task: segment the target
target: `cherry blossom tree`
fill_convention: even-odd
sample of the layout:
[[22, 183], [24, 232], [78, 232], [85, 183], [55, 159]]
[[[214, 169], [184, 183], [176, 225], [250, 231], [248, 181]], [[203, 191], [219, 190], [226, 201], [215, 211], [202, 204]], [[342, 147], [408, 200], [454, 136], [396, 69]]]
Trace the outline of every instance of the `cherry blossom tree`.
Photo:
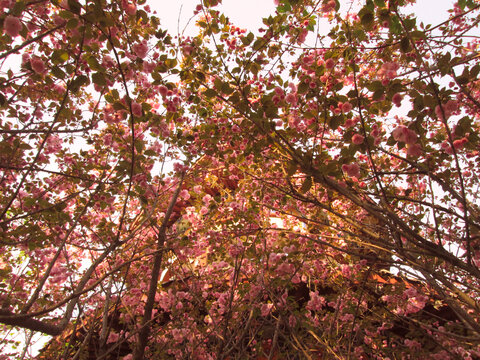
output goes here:
[[[144, 1], [1, 1], [3, 34], [0, 39], [1, 79], [0, 304], [4, 358], [25, 358], [35, 332], [53, 337], [37, 358], [147, 359], [168, 358], [219, 359], [348, 358], [479, 359], [480, 213], [478, 199], [480, 100], [478, 27], [480, 5], [472, 0], [458, 0], [439, 24], [423, 24], [409, 10], [409, 0], [367, 0], [359, 4], [333, 0], [276, 0], [277, 9], [258, 31], [239, 28], [217, 9], [220, 1], [204, 0], [195, 8], [196, 36], [175, 36], [162, 29], [161, 22]], [[13, 336], [23, 330], [27, 335], [27, 345]]]

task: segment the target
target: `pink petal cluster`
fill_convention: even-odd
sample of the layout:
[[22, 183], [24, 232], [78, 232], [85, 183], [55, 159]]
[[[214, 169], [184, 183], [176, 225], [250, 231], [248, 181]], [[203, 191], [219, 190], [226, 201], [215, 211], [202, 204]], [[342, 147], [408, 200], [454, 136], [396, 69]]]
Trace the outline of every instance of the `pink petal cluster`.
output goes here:
[[142, 106], [136, 102], [132, 102], [131, 106], [132, 112], [132, 114], [136, 117], [141, 117], [142, 115]]
[[310, 299], [306, 307], [308, 310], [317, 311], [321, 311], [324, 306], [325, 306], [326, 302], [325, 298], [319, 295], [317, 291], [313, 292], [310, 292]]
[[460, 149], [464, 148], [465, 144], [469, 141], [468, 140], [466, 137], [462, 137], [464, 138], [458, 139], [453, 141], [453, 145], [456, 150], [460, 150]]
[[297, 104], [297, 94], [292, 92], [292, 93], [287, 94], [285, 97], [285, 101], [293, 106]]
[[188, 191], [189, 190], [183, 189], [180, 193], [179, 195], [181, 199], [185, 200], [185, 201], [189, 200], [191, 196], [190, 195]]
[[30, 64], [32, 69], [37, 73], [40, 74], [44, 74], [46, 71], [46, 69], [44, 61], [38, 57], [32, 57], [30, 60]]
[[330, 58], [325, 61], [325, 67], [328, 69], [333, 69], [335, 65], [334, 59]]
[[421, 155], [423, 152], [420, 145], [417, 143], [413, 144], [411, 144], [407, 145], [407, 155], [414, 156], [412, 157], [417, 157]]
[[392, 135], [396, 142], [403, 142], [407, 144], [413, 144], [415, 143], [417, 139], [417, 135], [414, 131], [409, 129], [405, 126], [403, 125], [399, 125], [398, 127], [393, 130]]
[[122, 2], [122, 6], [127, 14], [127, 15], [131, 16], [136, 15], [136, 11], [137, 11], [136, 5], [134, 2], [124, 1]]
[[350, 128], [352, 127], [358, 122], [358, 118], [357, 117], [352, 119], [351, 118], [347, 119], [344, 124], [345, 129], [346, 128]]
[[385, 87], [389, 82], [391, 80], [392, 80], [397, 77], [397, 72], [400, 67], [400, 65], [396, 62], [388, 62], [383, 64], [377, 73], [378, 77], [382, 79], [382, 83]]
[[336, 4], [335, 0], [329, 0], [329, 1], [323, 4], [321, 8], [321, 10], [323, 13], [327, 13], [331, 12], [335, 10]]
[[402, 94], [397, 93], [393, 95], [392, 100], [392, 102], [396, 105], [394, 106], [400, 107], [401, 105], [401, 101], [402, 103], [403, 97], [400, 95]]
[[272, 101], [276, 104], [278, 104], [282, 101], [285, 100], [285, 95], [284, 90], [280, 87], [278, 86], [274, 88], [275, 95], [272, 97]]
[[19, 35], [20, 32], [22, 28], [22, 24], [19, 18], [9, 15], [5, 18], [4, 23], [4, 30], [7, 34], [13, 38]]
[[354, 134], [352, 138], [352, 142], [357, 145], [359, 145], [363, 143], [364, 141], [364, 136], [363, 136], [359, 134]]
[[347, 102], [346, 102], [342, 104], [342, 108], [341, 108], [343, 113], [347, 113], [351, 111], [353, 107], [351, 103]]
[[358, 165], [359, 164], [353, 163], [351, 164], [343, 164], [342, 167], [342, 171], [346, 173], [348, 176], [353, 177], [357, 177], [357, 179], [360, 175], [360, 169]]
[[446, 104], [438, 105], [435, 108], [435, 112], [436, 116], [440, 119], [444, 119], [445, 120], [449, 118], [449, 117], [457, 112], [459, 108], [459, 102], [454, 100], [450, 100], [445, 103]]
[[144, 58], [147, 56], [148, 52], [148, 45], [146, 41], [144, 40], [143, 42], [137, 43], [132, 46], [132, 48], [136, 56], [143, 59]]
[[[458, 139], [453, 141], [453, 146], [455, 150], [459, 150], [463, 149], [466, 143], [468, 143], [468, 139], [466, 137], [462, 137], [464, 138]], [[448, 141], [444, 141], [441, 145], [441, 147], [447, 154], [452, 155], [454, 152]]]

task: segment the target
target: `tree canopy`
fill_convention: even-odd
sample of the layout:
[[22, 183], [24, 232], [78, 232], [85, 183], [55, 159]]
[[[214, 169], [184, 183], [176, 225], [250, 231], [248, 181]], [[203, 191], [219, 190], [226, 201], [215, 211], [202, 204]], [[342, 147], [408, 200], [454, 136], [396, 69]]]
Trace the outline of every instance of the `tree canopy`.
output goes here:
[[480, 359], [480, 212], [479, 193], [480, 61], [479, 42], [480, 4], [473, 0], [458, 0], [440, 23], [424, 24], [408, 11], [413, 0], [368, 0], [357, 2], [330, 0], [275, 0], [276, 12], [264, 20], [260, 30], [239, 28], [217, 9], [221, 0], [203, 0], [197, 7], [193, 18], [198, 30], [194, 37], [168, 33], [144, 0], [1, 0], [0, 60], [0, 305], [1, 359], [22, 359], [29, 356], [32, 339], [40, 333], [53, 337], [37, 358], [54, 359]]

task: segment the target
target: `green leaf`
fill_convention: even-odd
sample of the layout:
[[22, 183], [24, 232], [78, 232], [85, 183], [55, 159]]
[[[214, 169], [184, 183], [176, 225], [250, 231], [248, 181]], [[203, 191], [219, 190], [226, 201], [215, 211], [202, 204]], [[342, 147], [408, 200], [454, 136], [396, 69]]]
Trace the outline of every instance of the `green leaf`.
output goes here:
[[410, 41], [408, 37], [405, 37], [401, 39], [400, 44], [400, 50], [404, 53], [406, 53], [410, 51], [411, 50]]
[[425, 39], [426, 35], [425, 36], [425, 32], [419, 30], [415, 30], [410, 32], [410, 37], [413, 39]]
[[202, 82], [205, 82], [206, 78], [204, 73], [200, 71], [195, 71], [195, 77]]
[[257, 51], [261, 49], [265, 46], [265, 40], [261, 38], [259, 38], [254, 42], [253, 47], [252, 45], [253, 50]]
[[377, 100], [381, 98], [382, 97], [384, 93], [384, 89], [380, 89], [376, 91], [375, 91], [372, 96], [372, 100]]
[[290, 161], [287, 166], [285, 170], [286, 170], [287, 176], [289, 177], [293, 176], [296, 172], [298, 168], [298, 164], [294, 161]]
[[209, 89], [211, 88], [207, 89], [204, 93], [204, 95], [208, 98], [212, 98], [217, 96], [217, 92], [213, 89]]
[[75, 16], [69, 11], [64, 10], [60, 10], [58, 13], [58, 15], [62, 18], [66, 20], [71, 19]]
[[87, 58], [87, 62], [91, 70], [97, 71], [101, 70], [105, 70], [103, 68], [98, 61], [94, 56], [90, 56]]
[[234, 89], [229, 86], [228, 82], [223, 82], [221, 88], [222, 93], [229, 95], [233, 93], [234, 91]]
[[92, 74], [92, 79], [93, 83], [102, 87], [107, 85], [107, 82], [105, 77], [103, 73], [99, 72], [97, 72]]
[[216, 78], [214, 81], [214, 86], [216, 90], [221, 91], [222, 91], [222, 87], [223, 83], [221, 79], [220, 78]]
[[385, 89], [385, 87], [383, 86], [381, 81], [375, 80], [377, 81], [372, 81], [372, 82], [367, 84], [366, 87], [369, 91], [375, 92], [376, 91]]
[[116, 110], [125, 110], [127, 109], [125, 105], [121, 102], [120, 101], [116, 101], [113, 105], [113, 108]]
[[368, 30], [372, 28], [373, 27], [374, 19], [374, 15], [372, 11], [366, 6], [360, 10], [358, 14], [361, 20], [361, 24]]
[[72, 18], [67, 21], [66, 28], [70, 30], [74, 29], [78, 27], [79, 21], [77, 18]]
[[59, 67], [57, 66], [53, 66], [51, 70], [52, 75], [60, 79], [65, 79], [66, 75], [64, 71]]
[[243, 36], [240, 38], [243, 44], [243, 45], [247, 46], [250, 45], [254, 38], [254, 36], [252, 32], [250, 32], [247, 36]]
[[309, 85], [307, 83], [303, 82], [298, 86], [298, 93], [301, 94], [302, 94], [306, 93], [309, 89]]
[[69, 58], [69, 54], [64, 50], [54, 50], [51, 58], [52, 62], [57, 65], [66, 62]]
[[312, 186], [312, 178], [310, 177], [306, 177], [301, 187], [300, 191], [301, 193], [305, 193], [310, 190], [310, 189]]
[[13, 7], [10, 11], [9, 14], [17, 17], [21, 17], [21, 15], [24, 10], [26, 5], [25, 1], [16, 1]]
[[466, 0], [466, 4], [469, 9], [474, 9], [477, 5], [478, 7], [478, 5], [475, 0]]
[[343, 115], [337, 115], [339, 116], [334, 116], [329, 119], [328, 124], [331, 129], [336, 130], [341, 123], [343, 123], [344, 117]]
[[476, 79], [477, 78], [480, 71], [480, 64], [477, 64], [471, 68], [470, 71], [470, 76], [472, 79]]
[[77, 92], [83, 85], [87, 85], [89, 83], [89, 79], [87, 76], [83, 75], [80, 75], [72, 81], [69, 88], [71, 92]]
[[80, 14], [80, 12], [82, 8], [78, 1], [74, 0], [68, 0], [68, 5], [71, 12], [75, 14]]
[[174, 68], [177, 64], [177, 60], [175, 59], [166, 59], [168, 60], [164, 60], [166, 61], [164, 62], [166, 66], [170, 69]]

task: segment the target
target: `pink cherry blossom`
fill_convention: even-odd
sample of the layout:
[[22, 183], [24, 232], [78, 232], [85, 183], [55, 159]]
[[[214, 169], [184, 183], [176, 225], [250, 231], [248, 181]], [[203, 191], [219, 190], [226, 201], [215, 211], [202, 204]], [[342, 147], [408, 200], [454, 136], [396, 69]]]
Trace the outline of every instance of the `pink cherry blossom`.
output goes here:
[[352, 142], [357, 145], [359, 145], [363, 143], [364, 141], [364, 136], [363, 136], [359, 134], [354, 134], [352, 138]]
[[333, 69], [335, 65], [334, 59], [330, 58], [325, 61], [325, 67], [328, 69]]
[[269, 303], [267, 304], [262, 304], [261, 307], [261, 316], [265, 317], [269, 315], [271, 308], [272, 310], [273, 304]]
[[401, 95], [402, 94], [397, 93], [393, 95], [392, 100], [392, 101], [395, 105], [395, 106], [399, 107], [401, 106], [401, 102], [403, 98]]
[[350, 128], [354, 126], [357, 122], [357, 120], [355, 118], [353, 119], [350, 118], [345, 121], [344, 126], [346, 128]]
[[124, 4], [124, 8], [126, 13], [131, 16], [136, 15], [136, 13], [137, 9], [135, 4], [130, 2], [126, 4]]
[[135, 117], [141, 117], [143, 115], [142, 110], [142, 106], [136, 102], [132, 102], [131, 106], [132, 112]]
[[458, 139], [453, 141], [453, 145], [456, 150], [459, 150], [463, 148], [468, 141], [468, 139], [464, 137], [465, 138]]
[[13, 38], [19, 35], [19, 34], [22, 29], [22, 24], [19, 18], [16, 17], [11, 15], [9, 15], [5, 18], [4, 23], [4, 30], [7, 34]]
[[396, 62], [386, 62], [388, 63], [384, 63], [378, 72], [378, 75], [382, 78], [387, 81], [388, 85], [388, 81], [393, 79], [398, 76], [397, 75], [397, 71], [400, 67], [400, 65]]
[[458, 111], [458, 105], [459, 107], [458, 101], [452, 100], [450, 100], [445, 103], [446, 104], [438, 105], [435, 108], [435, 113], [438, 118], [441, 119], [447, 120], [449, 118]]
[[159, 92], [162, 97], [163, 97], [167, 96], [168, 90], [168, 88], [166, 86], [162, 85], [160, 86], [159, 87]]
[[353, 163], [351, 164], [343, 164], [342, 167], [342, 171], [346, 173], [348, 176], [353, 177], [357, 177], [357, 179], [360, 175], [360, 169], [358, 165], [359, 164]]
[[137, 43], [132, 46], [132, 48], [136, 56], [143, 59], [144, 58], [147, 56], [148, 52], [148, 45], [146, 41], [144, 40], [143, 42]]
[[295, 93], [290, 93], [285, 96], [285, 101], [290, 104], [292, 105], [296, 105], [297, 101], [297, 98]]
[[32, 68], [36, 73], [40, 74], [44, 74], [46, 71], [46, 69], [44, 61], [38, 57], [32, 57], [30, 60], [30, 64]]
[[399, 125], [392, 133], [393, 138], [397, 141], [399, 142], [403, 142], [407, 144], [411, 144], [415, 143], [417, 139], [417, 135], [414, 131], [409, 129], [405, 126], [403, 125]]
[[418, 144], [411, 144], [407, 146], [407, 154], [411, 156], [416, 157], [420, 156], [422, 154], [422, 150], [420, 145]]
[[346, 102], [342, 104], [342, 111], [343, 113], [347, 113], [351, 111], [352, 109], [353, 108], [351, 103], [347, 102]]
[[190, 198], [191, 197], [189, 192], [187, 192], [189, 191], [185, 189], [181, 191], [179, 196], [184, 200], [189, 200]]

